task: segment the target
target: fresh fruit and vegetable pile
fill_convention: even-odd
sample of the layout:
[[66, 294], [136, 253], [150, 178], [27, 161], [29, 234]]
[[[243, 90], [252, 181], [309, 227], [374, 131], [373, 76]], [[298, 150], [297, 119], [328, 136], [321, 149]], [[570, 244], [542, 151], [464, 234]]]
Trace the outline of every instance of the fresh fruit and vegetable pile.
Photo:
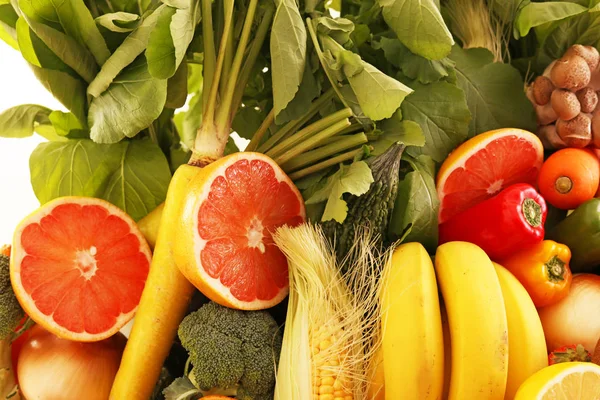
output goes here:
[[600, 0], [547, 1], [511, 0], [142, 0], [0, 0], [0, 38], [21, 54], [45, 88], [65, 106], [60, 111], [33, 104], [18, 105], [0, 114], [0, 137], [16, 138], [40, 135], [46, 139], [30, 156], [31, 186], [41, 205], [14, 228], [13, 242], [0, 250], [0, 399], [51, 400], [218, 400], [549, 399], [598, 400], [600, 391]]

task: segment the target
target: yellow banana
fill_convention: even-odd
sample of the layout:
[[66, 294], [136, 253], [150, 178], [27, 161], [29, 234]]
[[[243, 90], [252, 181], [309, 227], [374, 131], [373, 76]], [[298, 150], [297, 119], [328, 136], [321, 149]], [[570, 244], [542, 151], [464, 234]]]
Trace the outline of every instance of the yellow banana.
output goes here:
[[512, 400], [518, 389], [525, 380], [538, 371], [547, 366], [547, 356], [544, 332], [538, 313], [529, 295], [518, 279], [502, 266], [494, 263], [495, 269], [500, 282], [507, 314], [509, 345], [508, 377], [505, 400]]
[[382, 320], [383, 337], [382, 342], [385, 385], [385, 396], [387, 400], [395, 399], [416, 400], [441, 399], [444, 373], [443, 369], [444, 363], [442, 327], [437, 286], [432, 262], [424, 247], [418, 243], [409, 243], [400, 246], [395, 250], [385, 272], [386, 280], [382, 304], [383, 309]]
[[451, 242], [438, 247], [435, 259], [435, 269], [447, 311], [451, 338], [452, 356], [449, 393], [448, 400], [504, 400], [508, 370], [508, 330], [506, 313], [500, 284], [492, 263], [486, 254], [478, 246], [465, 242]]

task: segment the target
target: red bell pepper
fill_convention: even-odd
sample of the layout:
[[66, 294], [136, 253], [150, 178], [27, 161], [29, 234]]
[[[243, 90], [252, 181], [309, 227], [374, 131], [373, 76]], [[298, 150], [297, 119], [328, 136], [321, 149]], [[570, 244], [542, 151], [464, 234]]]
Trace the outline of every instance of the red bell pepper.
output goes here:
[[540, 242], [544, 237], [544, 225], [547, 213], [547, 207], [545, 201], [530, 184], [515, 184], [508, 187], [495, 196], [480, 203], [462, 212], [439, 226], [440, 244], [452, 241], [462, 241], [474, 243], [483, 249], [492, 260], [499, 260], [505, 258], [518, 251]]

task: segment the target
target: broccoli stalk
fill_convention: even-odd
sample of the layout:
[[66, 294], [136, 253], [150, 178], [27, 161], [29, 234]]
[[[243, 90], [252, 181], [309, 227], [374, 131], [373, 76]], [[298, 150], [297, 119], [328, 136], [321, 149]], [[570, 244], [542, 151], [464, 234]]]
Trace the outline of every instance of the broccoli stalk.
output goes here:
[[275, 383], [275, 369], [281, 349], [282, 335], [276, 322], [267, 311], [242, 311], [230, 309], [211, 302], [206, 304], [197, 311], [190, 314], [180, 324], [178, 334], [183, 346], [188, 352], [193, 369], [189, 376], [191, 382], [205, 394], [219, 394], [233, 396], [242, 400], [272, 400]]
[[25, 315], [14, 293], [11, 285], [9, 268], [10, 262], [9, 257], [4, 254], [0, 254], [0, 361], [0, 399], [4, 399], [19, 400], [20, 398], [15, 378], [15, 371], [13, 371], [11, 353], [12, 347], [12, 343], [23, 332], [29, 328], [31, 324], [27, 321], [22, 328], [15, 332], [15, 330]]

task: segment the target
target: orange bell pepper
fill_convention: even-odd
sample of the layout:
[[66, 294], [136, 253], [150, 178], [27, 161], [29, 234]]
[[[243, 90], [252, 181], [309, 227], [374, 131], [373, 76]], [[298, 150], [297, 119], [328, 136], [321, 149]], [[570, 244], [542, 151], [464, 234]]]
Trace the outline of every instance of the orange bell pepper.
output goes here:
[[555, 303], [564, 298], [570, 290], [572, 275], [569, 265], [571, 258], [571, 251], [567, 246], [550, 240], [545, 240], [541, 242], [516, 253], [499, 262], [505, 267], [521, 282], [531, 297], [536, 307], [544, 307]]

